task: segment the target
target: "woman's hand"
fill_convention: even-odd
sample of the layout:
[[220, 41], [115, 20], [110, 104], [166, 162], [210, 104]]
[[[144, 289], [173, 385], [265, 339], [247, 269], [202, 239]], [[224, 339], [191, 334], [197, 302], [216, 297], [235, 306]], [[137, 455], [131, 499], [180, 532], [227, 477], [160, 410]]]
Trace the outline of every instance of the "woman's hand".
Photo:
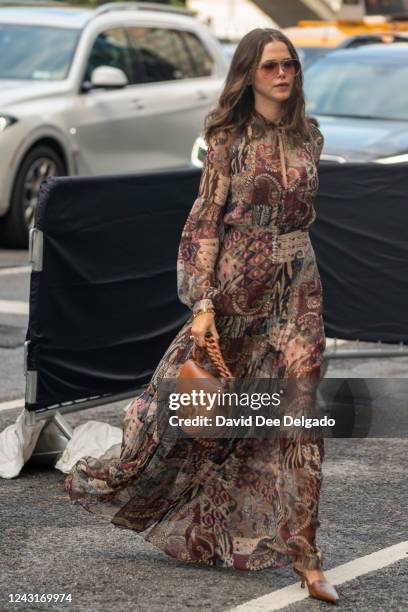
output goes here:
[[205, 332], [210, 331], [213, 337], [218, 341], [219, 337], [215, 324], [214, 313], [199, 313], [194, 319], [191, 329], [191, 333], [194, 337], [196, 344], [201, 347], [205, 347]]

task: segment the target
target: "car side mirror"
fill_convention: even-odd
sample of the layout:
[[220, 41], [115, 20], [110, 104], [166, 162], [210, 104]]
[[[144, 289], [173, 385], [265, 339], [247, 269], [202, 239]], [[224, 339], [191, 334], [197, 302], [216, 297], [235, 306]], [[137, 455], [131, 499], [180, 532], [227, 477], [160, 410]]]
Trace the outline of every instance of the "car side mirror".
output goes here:
[[91, 88], [119, 89], [125, 87], [129, 82], [125, 73], [120, 69], [108, 66], [101, 66], [94, 69], [91, 76]]

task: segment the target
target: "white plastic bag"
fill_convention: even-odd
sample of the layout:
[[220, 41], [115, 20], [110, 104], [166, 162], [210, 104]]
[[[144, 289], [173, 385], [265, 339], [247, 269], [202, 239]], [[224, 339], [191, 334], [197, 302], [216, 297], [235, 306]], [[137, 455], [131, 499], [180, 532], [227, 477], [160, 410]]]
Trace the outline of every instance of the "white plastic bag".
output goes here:
[[71, 469], [78, 460], [85, 456], [89, 456], [99, 458], [103, 455], [110, 458], [119, 457], [121, 448], [122, 436], [122, 429], [110, 425], [106, 423], [94, 421], [89, 421], [74, 428], [72, 437], [68, 442], [60, 458], [55, 465], [55, 468], [65, 473], [69, 473]]
[[41, 420], [32, 424], [27, 424], [31, 421], [27, 417], [25, 407], [18, 416], [15, 423], [9, 426], [0, 433], [0, 477], [9, 479], [19, 475], [22, 468], [31, 456], [36, 445], [40, 433], [46, 422], [45, 420]]

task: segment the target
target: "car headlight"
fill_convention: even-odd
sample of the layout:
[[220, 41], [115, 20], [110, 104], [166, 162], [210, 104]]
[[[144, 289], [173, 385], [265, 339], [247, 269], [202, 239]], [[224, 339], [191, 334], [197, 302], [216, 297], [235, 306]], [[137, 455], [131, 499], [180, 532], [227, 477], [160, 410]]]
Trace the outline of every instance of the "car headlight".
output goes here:
[[375, 159], [374, 162], [384, 164], [408, 163], [408, 153], [403, 153], [405, 154], [401, 154], [387, 157], [379, 158]]
[[0, 114], [0, 133], [2, 132], [10, 126], [17, 122], [17, 118], [7, 115]]
[[199, 136], [195, 141], [192, 149], [191, 158], [191, 162], [195, 167], [202, 168], [205, 157], [207, 150], [207, 145], [203, 137]]

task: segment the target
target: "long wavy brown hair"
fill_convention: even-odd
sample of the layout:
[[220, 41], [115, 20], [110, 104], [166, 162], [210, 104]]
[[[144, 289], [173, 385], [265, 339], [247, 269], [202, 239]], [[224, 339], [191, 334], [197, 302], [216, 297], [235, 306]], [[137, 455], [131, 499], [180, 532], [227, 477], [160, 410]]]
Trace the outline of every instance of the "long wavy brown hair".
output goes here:
[[[291, 57], [300, 61], [296, 49], [286, 35], [279, 30], [271, 28], [256, 28], [245, 35], [238, 44], [232, 59], [223, 90], [219, 98], [217, 106], [207, 114], [204, 124], [204, 137], [207, 143], [218, 130], [236, 130], [242, 133], [247, 122], [254, 108], [254, 95], [250, 82], [253, 74], [261, 59], [264, 48], [267, 43], [274, 41], [280, 41], [286, 44]], [[318, 126], [317, 120], [306, 114], [303, 87], [303, 77], [302, 68], [295, 77], [290, 97], [282, 102], [283, 108], [283, 122], [289, 139], [296, 144], [310, 137], [311, 124]]]

